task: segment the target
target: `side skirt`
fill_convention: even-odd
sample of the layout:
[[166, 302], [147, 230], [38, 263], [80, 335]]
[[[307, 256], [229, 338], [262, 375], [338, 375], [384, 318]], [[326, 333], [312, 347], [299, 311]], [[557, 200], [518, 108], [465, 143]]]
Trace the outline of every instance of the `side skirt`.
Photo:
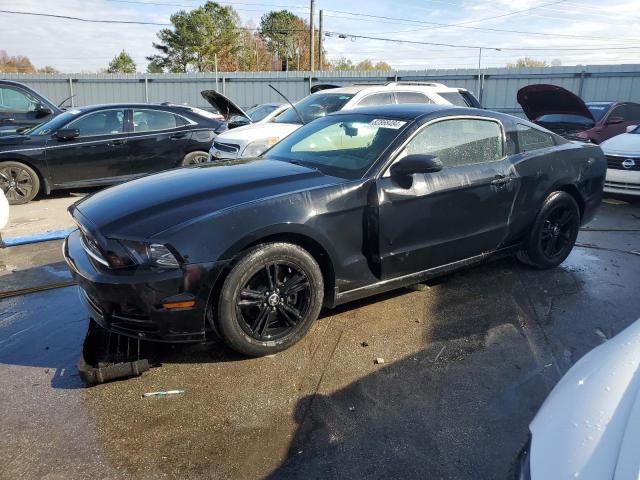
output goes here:
[[422, 271], [390, 279], [385, 280], [361, 287], [343, 292], [336, 293], [334, 306], [346, 303], [392, 290], [412, 285], [433, 278], [473, 265], [477, 264], [489, 259], [493, 260], [511, 255], [522, 248], [520, 244], [516, 244], [493, 251], [483, 253], [479, 255]]

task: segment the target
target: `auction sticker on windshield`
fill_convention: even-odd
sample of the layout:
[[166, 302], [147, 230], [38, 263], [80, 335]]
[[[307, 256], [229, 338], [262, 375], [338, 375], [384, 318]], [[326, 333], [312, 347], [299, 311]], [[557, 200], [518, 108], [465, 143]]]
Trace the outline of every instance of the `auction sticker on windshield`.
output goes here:
[[399, 129], [406, 124], [406, 122], [397, 120], [387, 119], [375, 119], [370, 122], [371, 126], [382, 128]]

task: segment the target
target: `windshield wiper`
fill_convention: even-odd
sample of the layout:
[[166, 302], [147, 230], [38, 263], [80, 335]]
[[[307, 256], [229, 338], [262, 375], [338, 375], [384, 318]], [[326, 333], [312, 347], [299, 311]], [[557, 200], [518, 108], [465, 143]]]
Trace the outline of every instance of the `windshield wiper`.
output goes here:
[[320, 172], [321, 172], [319, 168], [302, 162], [298, 160], [285, 160], [289, 163], [293, 164], [307, 168]]

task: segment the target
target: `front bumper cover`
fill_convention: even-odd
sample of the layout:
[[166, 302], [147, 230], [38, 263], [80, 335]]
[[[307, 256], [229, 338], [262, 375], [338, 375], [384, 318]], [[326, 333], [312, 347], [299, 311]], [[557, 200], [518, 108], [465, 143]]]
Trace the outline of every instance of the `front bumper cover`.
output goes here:
[[[204, 340], [207, 331], [206, 314], [211, 289], [227, 262], [216, 262], [201, 264], [188, 264], [179, 269], [147, 268], [114, 270], [106, 268], [91, 259], [81, 244], [80, 233], [77, 229], [69, 235], [63, 245], [64, 257], [79, 287], [80, 298], [87, 308], [91, 317], [103, 328], [114, 333], [143, 340], [163, 342], [196, 342]], [[192, 308], [166, 309], [162, 305], [166, 300], [176, 296], [193, 298], [196, 302]]]

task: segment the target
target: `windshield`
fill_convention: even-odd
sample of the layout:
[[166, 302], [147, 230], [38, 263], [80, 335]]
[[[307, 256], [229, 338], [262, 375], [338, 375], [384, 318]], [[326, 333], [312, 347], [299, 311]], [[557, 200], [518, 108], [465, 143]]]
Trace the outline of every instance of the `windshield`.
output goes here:
[[328, 175], [349, 179], [359, 179], [376, 161], [384, 150], [396, 139], [406, 126], [406, 121], [378, 118], [374, 116], [353, 114], [330, 116], [315, 121], [299, 129], [271, 148], [264, 156], [266, 158], [304, 165], [318, 170]]
[[540, 124], [574, 124], [581, 127], [590, 128], [594, 125], [594, 121], [589, 118], [578, 115], [566, 114], [548, 114], [542, 116], [538, 118], [536, 122]]
[[600, 121], [612, 106], [612, 103], [586, 103], [587, 107], [590, 112], [594, 118], [596, 122]]
[[45, 135], [57, 130], [73, 119], [78, 117], [83, 111], [74, 108], [73, 110], [68, 110], [48, 121], [40, 124], [31, 129], [24, 132], [25, 134], [32, 135]]
[[275, 105], [258, 105], [253, 107], [246, 112], [248, 116], [252, 122], [259, 122], [265, 118], [275, 110], [279, 107]]
[[[308, 123], [318, 118], [323, 117], [333, 112], [340, 110], [353, 96], [352, 94], [319, 93], [310, 95], [306, 97], [297, 103], [295, 105], [304, 120], [304, 123]], [[277, 117], [273, 122], [277, 123], [301, 124], [300, 120], [294, 109], [290, 108]]]

